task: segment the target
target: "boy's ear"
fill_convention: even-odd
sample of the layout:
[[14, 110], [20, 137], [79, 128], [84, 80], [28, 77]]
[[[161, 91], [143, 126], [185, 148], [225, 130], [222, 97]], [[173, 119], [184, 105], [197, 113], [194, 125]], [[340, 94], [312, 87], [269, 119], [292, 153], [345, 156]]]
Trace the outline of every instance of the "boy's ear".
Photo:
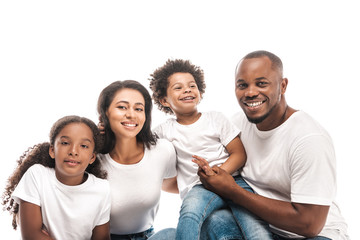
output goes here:
[[52, 159], [54, 159], [55, 158], [54, 147], [53, 145], [50, 145], [49, 150], [49, 154]]
[[159, 101], [161, 104], [162, 105], [165, 107], [170, 107], [169, 103], [167, 102], [166, 97], [159, 99]]

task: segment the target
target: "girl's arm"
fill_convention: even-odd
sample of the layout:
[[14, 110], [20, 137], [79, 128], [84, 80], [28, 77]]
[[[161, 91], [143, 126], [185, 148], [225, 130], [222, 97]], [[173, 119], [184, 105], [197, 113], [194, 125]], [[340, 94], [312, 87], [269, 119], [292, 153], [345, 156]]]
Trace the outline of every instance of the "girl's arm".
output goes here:
[[175, 177], [171, 178], [165, 179], [164, 178], [162, 186], [162, 190], [170, 193], [179, 193], [178, 187], [177, 184], [177, 178]]
[[43, 231], [42, 232], [42, 227], [43, 225], [41, 211], [40, 206], [24, 201], [21, 200], [19, 206], [20, 227], [21, 231], [22, 239], [25, 240], [33, 240], [31, 239], [40, 240], [53, 240], [50, 236]]
[[102, 225], [96, 226], [93, 230], [92, 236], [91, 240], [110, 240], [110, 223], [108, 222]]
[[226, 147], [227, 152], [228, 150], [229, 156], [229, 157], [226, 162], [221, 165], [220, 167], [230, 174], [234, 173], [236, 171], [244, 166], [246, 161], [246, 153], [243, 145], [239, 137], [240, 136], [236, 136]]

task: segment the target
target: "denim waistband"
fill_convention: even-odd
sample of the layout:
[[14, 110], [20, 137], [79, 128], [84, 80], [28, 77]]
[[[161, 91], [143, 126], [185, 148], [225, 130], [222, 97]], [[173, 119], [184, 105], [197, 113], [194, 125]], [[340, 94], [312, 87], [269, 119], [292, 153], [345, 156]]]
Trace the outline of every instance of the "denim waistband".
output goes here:
[[111, 234], [111, 239], [118, 239], [116, 238], [122, 239], [126, 239], [126, 238], [130, 239], [138, 237], [139, 238], [143, 238], [147, 236], [147, 235], [152, 233], [154, 230], [153, 226], [152, 228], [151, 226], [149, 229], [142, 232], [130, 234], [118, 235], [120, 234]]

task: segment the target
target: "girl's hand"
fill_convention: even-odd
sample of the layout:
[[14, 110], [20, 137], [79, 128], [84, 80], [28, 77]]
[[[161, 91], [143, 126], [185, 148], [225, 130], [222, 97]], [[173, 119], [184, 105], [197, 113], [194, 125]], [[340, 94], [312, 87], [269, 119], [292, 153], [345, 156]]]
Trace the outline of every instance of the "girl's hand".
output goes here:
[[205, 159], [195, 155], [191, 156], [193, 157], [192, 161], [198, 165], [201, 170], [202, 168], [202, 170], [207, 176], [211, 176], [215, 175], [215, 173], [209, 165], [207, 161]]

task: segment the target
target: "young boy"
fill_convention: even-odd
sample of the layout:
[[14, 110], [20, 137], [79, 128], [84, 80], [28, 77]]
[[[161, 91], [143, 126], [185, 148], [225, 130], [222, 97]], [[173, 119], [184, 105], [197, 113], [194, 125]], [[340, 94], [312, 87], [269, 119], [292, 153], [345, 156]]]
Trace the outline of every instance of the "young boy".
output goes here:
[[192, 64], [187, 60], [176, 59], [167, 61], [165, 65], [155, 70], [150, 79], [150, 87], [153, 92], [153, 98], [160, 110], [166, 113], [174, 114], [176, 118], [171, 118], [153, 130], [161, 138], [165, 138], [172, 142], [177, 152], [177, 167], [178, 171], [177, 182], [180, 196], [183, 201], [176, 233], [176, 239], [198, 239], [203, 221], [215, 210], [229, 205], [240, 227], [249, 239], [255, 239], [250, 236], [258, 237], [262, 235], [262, 239], [267, 239], [261, 233], [262, 229], [268, 228], [266, 224], [262, 225], [253, 218], [244, 218], [250, 213], [226, 201], [202, 186], [197, 173], [199, 167], [209, 175], [215, 174], [210, 167], [218, 165], [230, 174], [238, 175], [235, 178], [238, 184], [249, 191], [253, 191], [237, 172], [246, 163], [246, 154], [239, 136], [239, 130], [222, 114], [218, 112], [199, 112], [197, 108], [205, 89], [204, 75], [202, 69]]

